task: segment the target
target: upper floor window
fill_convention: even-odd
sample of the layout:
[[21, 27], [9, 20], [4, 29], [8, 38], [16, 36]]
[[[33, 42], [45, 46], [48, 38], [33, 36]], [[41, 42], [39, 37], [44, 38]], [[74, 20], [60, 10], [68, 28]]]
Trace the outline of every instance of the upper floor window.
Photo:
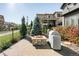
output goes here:
[[74, 24], [74, 19], [71, 19], [71, 26], [75, 25]]
[[65, 25], [68, 26], [69, 26], [69, 23], [68, 18], [65, 22]]
[[59, 14], [57, 14], [57, 17], [61, 17], [61, 15]]
[[50, 15], [47, 15], [47, 18], [50, 18]]
[[50, 15], [47, 17], [50, 18]]

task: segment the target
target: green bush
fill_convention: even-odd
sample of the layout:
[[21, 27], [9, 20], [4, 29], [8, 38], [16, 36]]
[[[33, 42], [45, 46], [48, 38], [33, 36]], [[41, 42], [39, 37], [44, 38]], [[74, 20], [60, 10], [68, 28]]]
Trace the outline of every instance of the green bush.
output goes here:
[[42, 33], [41, 23], [40, 22], [38, 17], [36, 17], [36, 19], [34, 21], [31, 34], [34, 35], [41, 35]]
[[25, 17], [23, 15], [22, 22], [21, 29], [20, 30], [21, 38], [25, 38], [27, 33], [27, 29], [25, 23]]
[[42, 28], [42, 33], [46, 34], [47, 32], [47, 28], [45, 27]]
[[32, 29], [33, 24], [32, 20], [30, 26], [31, 28]]
[[21, 38], [21, 36], [19, 32], [15, 33], [14, 34], [14, 38], [10, 41], [13, 43], [14, 43], [20, 40]]

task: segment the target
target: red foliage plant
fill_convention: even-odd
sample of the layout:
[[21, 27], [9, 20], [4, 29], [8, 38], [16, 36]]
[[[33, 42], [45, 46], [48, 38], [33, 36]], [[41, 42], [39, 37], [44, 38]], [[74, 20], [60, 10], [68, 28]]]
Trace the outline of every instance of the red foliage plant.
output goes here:
[[63, 40], [67, 40], [72, 42], [76, 42], [77, 38], [79, 39], [79, 28], [78, 27], [74, 27], [73, 26], [69, 27], [56, 27], [55, 29], [60, 33], [61, 37]]

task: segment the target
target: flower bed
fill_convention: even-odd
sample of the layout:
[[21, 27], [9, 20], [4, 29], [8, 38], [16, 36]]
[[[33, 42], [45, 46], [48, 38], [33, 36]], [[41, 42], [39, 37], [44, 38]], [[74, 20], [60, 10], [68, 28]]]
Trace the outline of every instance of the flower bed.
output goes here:
[[55, 27], [56, 30], [60, 33], [62, 40], [66, 40], [74, 43], [79, 44], [79, 28], [75, 27], [71, 27], [73, 26], [69, 27]]

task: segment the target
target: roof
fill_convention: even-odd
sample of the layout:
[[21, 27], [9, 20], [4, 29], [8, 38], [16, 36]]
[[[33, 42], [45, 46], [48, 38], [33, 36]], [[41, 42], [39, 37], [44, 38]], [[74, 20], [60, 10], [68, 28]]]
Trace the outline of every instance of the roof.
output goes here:
[[44, 14], [35, 14], [38, 15], [53, 15], [53, 12], [52, 14], [46, 13]]
[[63, 8], [63, 6], [67, 3], [63, 3], [61, 7], [62, 10]]
[[4, 18], [4, 16], [2, 15], [0, 15], [1, 18]]
[[72, 4], [70, 3], [63, 3], [61, 7], [62, 10], [66, 4]]
[[52, 14], [58, 13], [62, 14], [62, 11], [56, 11]]
[[54, 15], [56, 13], [62, 13], [62, 11], [56, 11], [53, 13], [46, 13], [42, 14], [44, 13], [40, 14], [35, 14], [38, 15]]
[[[74, 13], [74, 12], [77, 13], [79, 12], [79, 8], [75, 9], [75, 10], [70, 11], [70, 12], [63, 14], [63, 16]], [[76, 12], [75, 11], [76, 11]]]

